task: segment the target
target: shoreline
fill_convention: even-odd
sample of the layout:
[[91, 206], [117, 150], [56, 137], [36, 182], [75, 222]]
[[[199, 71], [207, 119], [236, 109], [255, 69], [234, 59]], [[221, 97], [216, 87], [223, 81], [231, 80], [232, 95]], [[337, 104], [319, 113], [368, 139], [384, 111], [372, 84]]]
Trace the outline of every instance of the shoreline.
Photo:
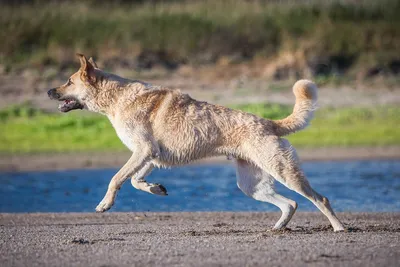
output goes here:
[[0, 260], [3, 266], [229, 266], [311, 266], [378, 266], [395, 266], [400, 261], [400, 212], [380, 213], [354, 213], [350, 212], [338, 213], [339, 217], [345, 225], [347, 232], [334, 233], [327, 219], [319, 212], [297, 212], [289, 224], [287, 230], [275, 231], [269, 230], [281, 214], [274, 212], [187, 212], [155, 213], [151, 212], [117, 213], [56, 213], [18, 214], [0, 213]]
[[[121, 168], [130, 157], [130, 151], [118, 152], [77, 152], [57, 153], [27, 154], [20, 154], [0, 155], [0, 171], [6, 172], [60, 170], [77, 169]], [[387, 147], [354, 147], [346, 148], [338, 147], [316, 148], [303, 148], [297, 149], [298, 154], [301, 161], [329, 161], [352, 160], [361, 160], [376, 159], [380, 160], [387, 159], [400, 159], [400, 146], [389, 146]], [[228, 164], [231, 162], [225, 157], [215, 157], [204, 159], [190, 164]]]

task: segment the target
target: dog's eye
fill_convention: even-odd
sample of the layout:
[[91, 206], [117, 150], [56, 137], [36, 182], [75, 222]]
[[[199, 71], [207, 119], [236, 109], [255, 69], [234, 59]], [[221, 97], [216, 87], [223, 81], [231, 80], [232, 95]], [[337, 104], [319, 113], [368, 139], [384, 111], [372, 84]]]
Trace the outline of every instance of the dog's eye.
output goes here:
[[68, 86], [72, 84], [74, 83], [72, 82], [70, 78], [67, 83]]

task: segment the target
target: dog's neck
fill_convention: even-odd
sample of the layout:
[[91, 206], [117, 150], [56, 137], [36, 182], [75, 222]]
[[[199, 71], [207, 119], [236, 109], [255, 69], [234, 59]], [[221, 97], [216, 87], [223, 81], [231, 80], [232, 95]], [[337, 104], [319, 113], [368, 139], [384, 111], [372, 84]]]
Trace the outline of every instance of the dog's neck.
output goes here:
[[114, 116], [116, 109], [115, 107], [118, 106], [122, 108], [130, 104], [135, 101], [136, 96], [145, 90], [151, 87], [151, 85], [137, 80], [131, 80], [123, 78], [113, 74], [103, 73], [96, 83], [93, 89], [95, 93], [92, 97], [91, 101], [87, 101], [86, 105], [89, 110], [95, 112], [103, 114], [109, 116]]

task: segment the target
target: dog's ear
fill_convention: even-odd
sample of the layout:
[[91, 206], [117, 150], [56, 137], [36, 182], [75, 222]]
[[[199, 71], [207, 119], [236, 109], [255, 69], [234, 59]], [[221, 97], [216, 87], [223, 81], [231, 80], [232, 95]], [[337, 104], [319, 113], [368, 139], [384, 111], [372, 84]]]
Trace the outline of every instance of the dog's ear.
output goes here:
[[80, 60], [80, 64], [81, 64], [80, 70], [83, 72], [88, 72], [94, 69], [94, 67], [90, 61], [82, 54], [77, 53], [76, 55], [77, 55]]
[[93, 58], [94, 57], [90, 57], [88, 61], [95, 67], [93, 68], [97, 68], [98, 70], [98, 67]]
[[96, 82], [96, 78], [94, 70], [95, 68], [89, 60], [82, 54], [77, 53], [76, 55], [77, 55], [80, 60], [81, 68], [80, 66], [81, 77], [83, 80], [87, 80], [89, 83], [93, 84]]

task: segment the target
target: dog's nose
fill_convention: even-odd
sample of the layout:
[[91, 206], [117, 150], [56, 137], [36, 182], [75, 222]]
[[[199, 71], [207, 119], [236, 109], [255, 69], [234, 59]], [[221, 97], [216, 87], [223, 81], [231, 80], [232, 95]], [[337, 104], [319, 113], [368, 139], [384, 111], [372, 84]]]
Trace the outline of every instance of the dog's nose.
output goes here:
[[55, 90], [56, 89], [52, 89], [48, 90], [48, 91], [47, 93], [49, 97], [52, 95]]
[[56, 88], [52, 88], [54, 89], [51, 89], [47, 92], [48, 96], [52, 99], [56, 99], [60, 98], [60, 94], [57, 93]]

